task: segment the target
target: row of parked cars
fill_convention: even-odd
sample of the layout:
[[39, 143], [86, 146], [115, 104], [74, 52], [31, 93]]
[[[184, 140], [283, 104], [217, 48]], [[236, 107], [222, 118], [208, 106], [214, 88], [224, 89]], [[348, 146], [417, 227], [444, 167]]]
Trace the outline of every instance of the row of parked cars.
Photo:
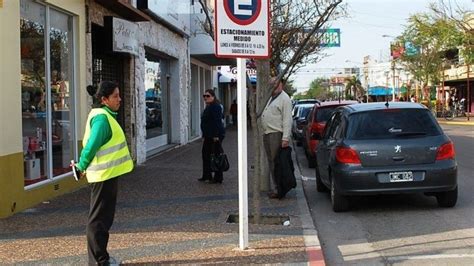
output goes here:
[[422, 105], [415, 103], [400, 102], [358, 103], [354, 101], [327, 101], [307, 100], [294, 104], [292, 136], [298, 145], [303, 147], [310, 168], [315, 168], [317, 192], [330, 192], [332, 207], [336, 212], [349, 210], [350, 206], [350, 196], [362, 195], [410, 193], [421, 192], [428, 196], [435, 196], [440, 207], [454, 207], [458, 198], [457, 178], [457, 167], [454, 144], [443, 131], [430, 111]]

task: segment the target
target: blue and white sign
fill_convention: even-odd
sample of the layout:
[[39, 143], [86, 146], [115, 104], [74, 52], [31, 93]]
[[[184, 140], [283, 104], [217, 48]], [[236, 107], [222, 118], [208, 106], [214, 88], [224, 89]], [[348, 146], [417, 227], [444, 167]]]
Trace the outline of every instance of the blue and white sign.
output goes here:
[[242, 58], [268, 58], [270, 55], [270, 40], [269, 17], [269, 0], [215, 0], [215, 52], [217, 57]]

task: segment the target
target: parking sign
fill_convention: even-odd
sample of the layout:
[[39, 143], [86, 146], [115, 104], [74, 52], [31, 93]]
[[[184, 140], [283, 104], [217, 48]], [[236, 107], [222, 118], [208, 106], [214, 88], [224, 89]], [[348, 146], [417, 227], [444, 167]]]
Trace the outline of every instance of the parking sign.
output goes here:
[[236, 58], [268, 58], [270, 55], [270, 40], [269, 17], [269, 0], [215, 0], [215, 53], [217, 57]]

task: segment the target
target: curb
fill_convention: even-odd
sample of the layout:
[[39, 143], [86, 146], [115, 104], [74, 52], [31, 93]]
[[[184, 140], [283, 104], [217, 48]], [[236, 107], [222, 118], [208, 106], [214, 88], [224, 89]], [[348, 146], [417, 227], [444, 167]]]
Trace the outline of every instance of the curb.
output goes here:
[[296, 157], [296, 153], [294, 150], [295, 145], [291, 145], [293, 146], [292, 158], [298, 167], [295, 167], [295, 173], [297, 185], [296, 190], [298, 209], [299, 207], [300, 217], [302, 225], [306, 253], [308, 257], [308, 265], [321, 266], [326, 266], [323, 252], [320, 243], [317, 231], [315, 227], [308, 207], [303, 188], [302, 180], [302, 176], [299, 163]]
[[[474, 126], [474, 121], [450, 121], [439, 119], [437, 119], [437, 120], [439, 124], [449, 125], [453, 125], [470, 126]], [[474, 117], [472, 117], [473, 118], [474, 120]]]

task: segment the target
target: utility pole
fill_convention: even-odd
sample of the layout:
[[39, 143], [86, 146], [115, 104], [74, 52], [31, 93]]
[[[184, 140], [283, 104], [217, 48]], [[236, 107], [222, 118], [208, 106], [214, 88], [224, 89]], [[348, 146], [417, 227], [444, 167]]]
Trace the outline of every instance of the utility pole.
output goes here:
[[466, 107], [467, 115], [467, 119], [469, 122], [470, 118], [470, 112], [471, 104], [470, 87], [470, 65], [468, 62], [467, 67], [467, 99], [467, 109]]
[[444, 64], [442, 67], [442, 95], [441, 100], [442, 98], [442, 106], [444, 106], [446, 101], [445, 96], [445, 73]]
[[392, 102], [395, 102], [395, 60], [396, 59], [392, 58]]

